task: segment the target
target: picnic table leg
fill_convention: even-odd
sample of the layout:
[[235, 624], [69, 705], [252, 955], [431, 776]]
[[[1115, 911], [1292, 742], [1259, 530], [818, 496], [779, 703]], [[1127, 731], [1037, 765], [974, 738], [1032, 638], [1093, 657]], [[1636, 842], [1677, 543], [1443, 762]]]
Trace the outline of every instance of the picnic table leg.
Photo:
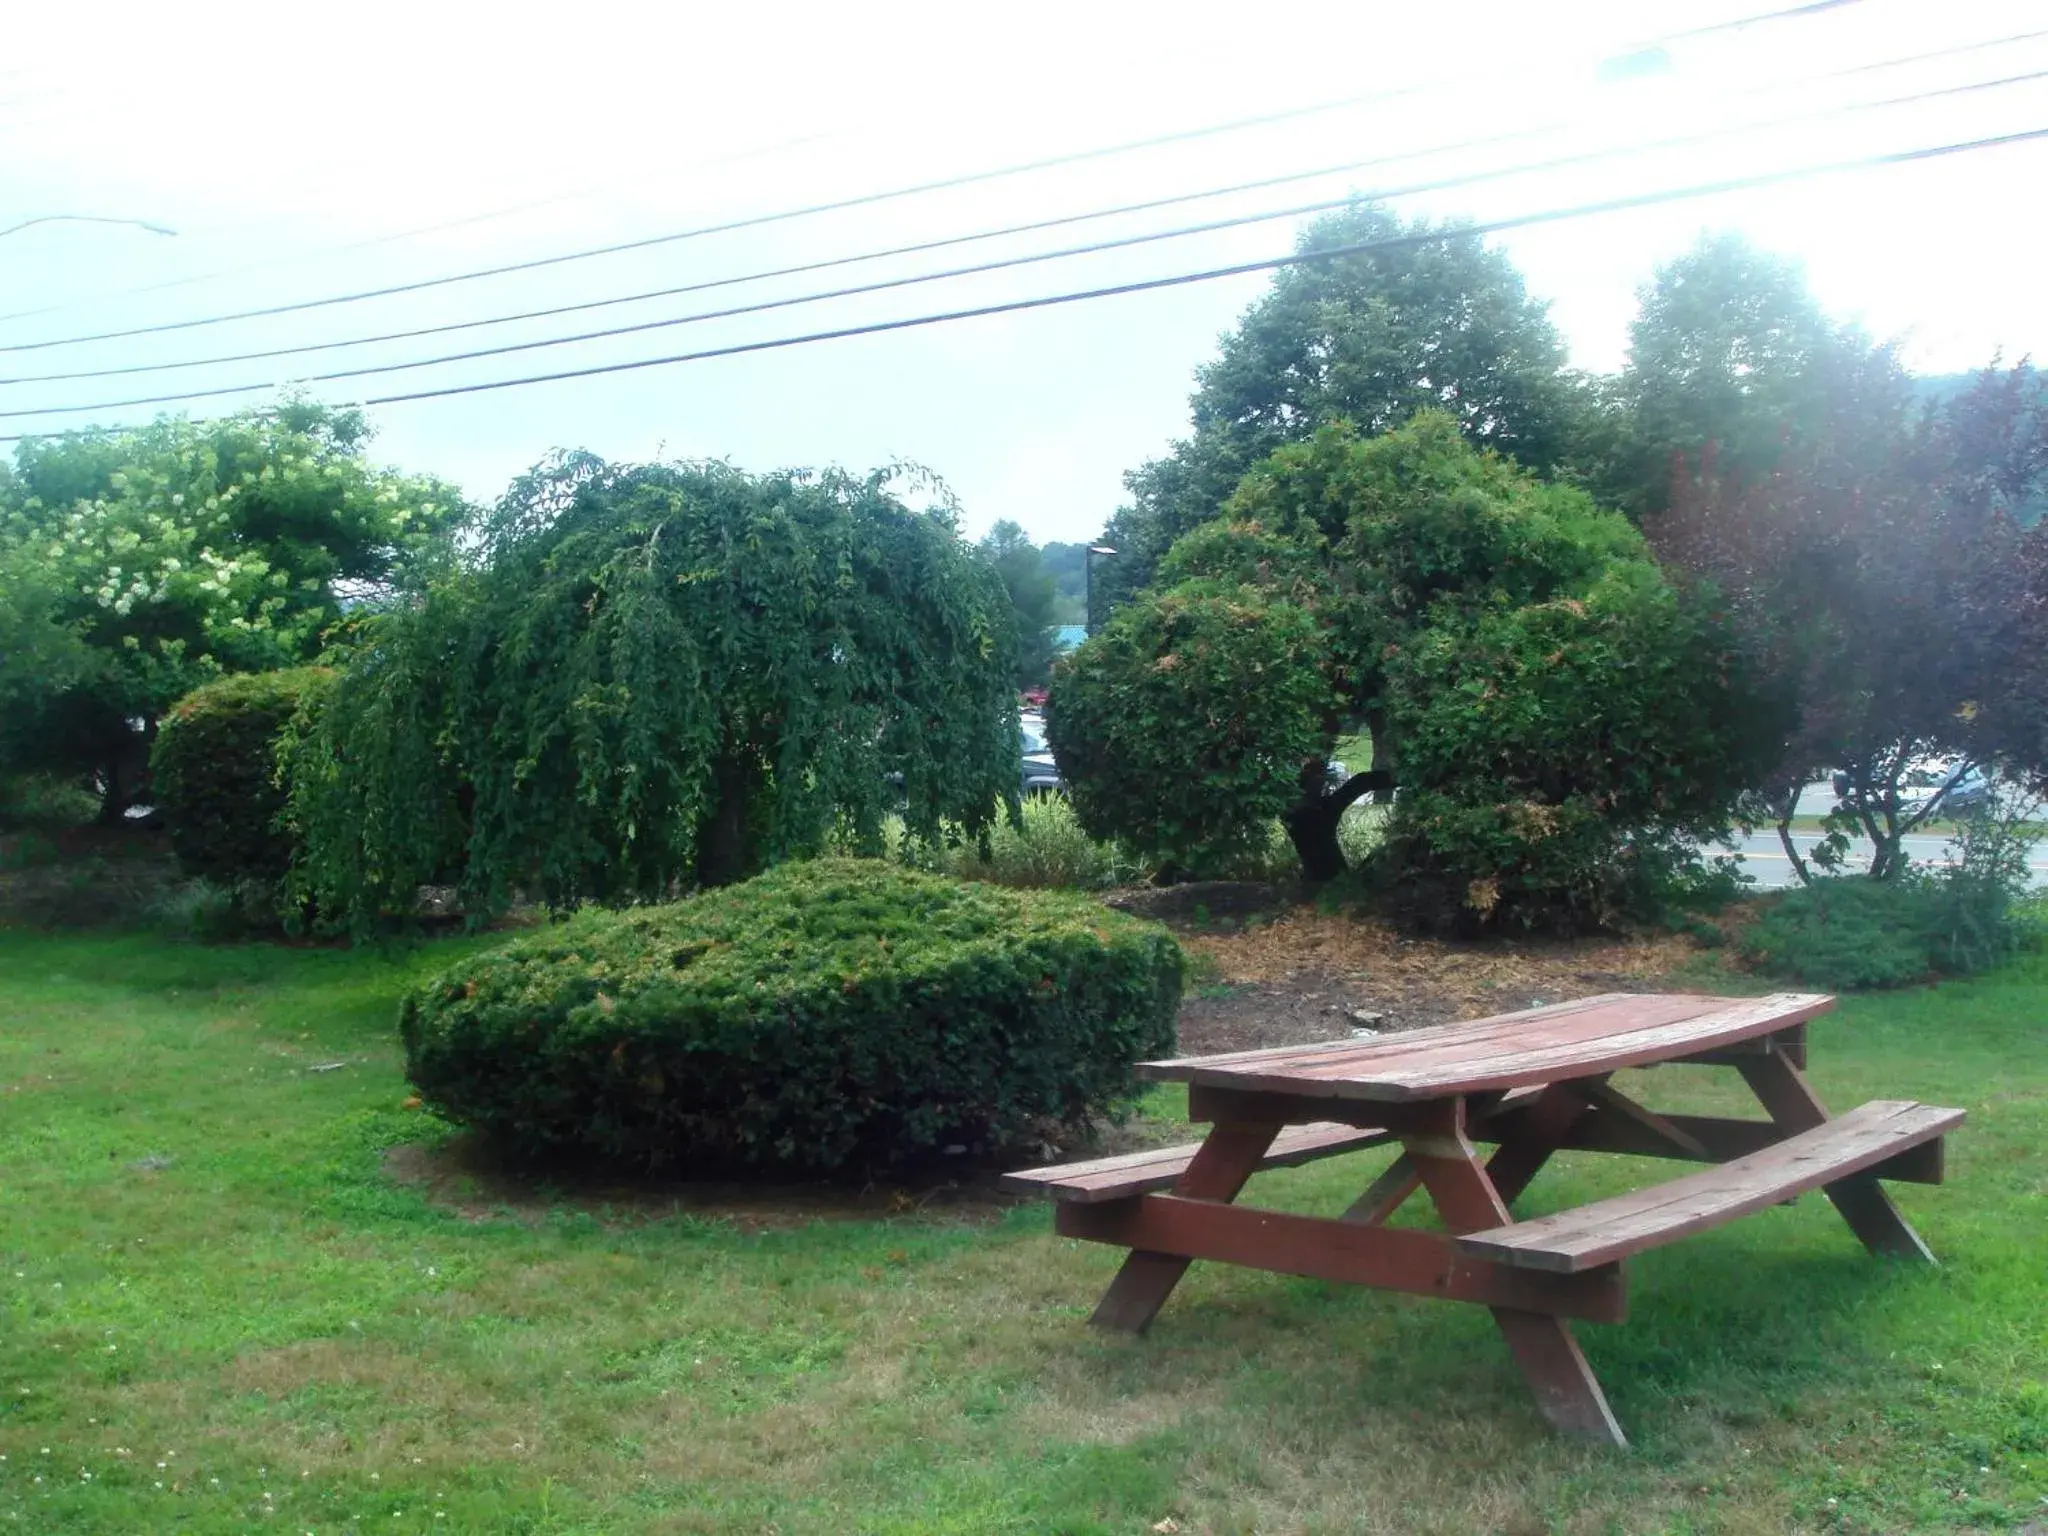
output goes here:
[[[1583, 1353], [1564, 1319], [1545, 1313], [1496, 1306], [1490, 1311], [1548, 1420], [1562, 1432], [1625, 1449], [1627, 1442]], [[1442, 1125], [1423, 1133], [1403, 1133], [1403, 1144], [1447, 1226], [1454, 1234], [1488, 1229], [1511, 1221], [1505, 1202], [1465, 1132], [1462, 1100], [1446, 1100]]]
[[[1932, 1252], [1907, 1221], [1875, 1177], [1864, 1174], [1823, 1186], [1823, 1192], [1871, 1253], [1936, 1264]], [[1815, 1128], [1831, 1117], [1796, 1065], [1785, 1055], [1776, 1052], [1739, 1061], [1738, 1069], [1775, 1124], [1791, 1135]]]
[[1546, 1087], [1525, 1112], [1511, 1139], [1500, 1144], [1486, 1164], [1486, 1175], [1504, 1203], [1518, 1198], [1560, 1145], [1573, 1126], [1591, 1108], [1587, 1100], [1568, 1085], [1560, 1084]]
[[[1524, 1110], [1513, 1138], [1500, 1144], [1486, 1164], [1486, 1175], [1505, 1202], [1515, 1201], [1558, 1148], [1573, 1125], [1590, 1107], [1584, 1097], [1567, 1086], [1550, 1086]], [[1343, 1220], [1370, 1225], [1383, 1224], [1424, 1182], [1416, 1163], [1405, 1152], [1397, 1157], [1342, 1216]]]
[[[1172, 1192], [1185, 1197], [1229, 1202], [1234, 1199], [1262, 1161], [1282, 1127], [1275, 1124], [1218, 1121], [1177, 1181]], [[1136, 1250], [1129, 1254], [1089, 1320], [1106, 1329], [1138, 1333], [1147, 1328], [1193, 1261], [1183, 1256]]]

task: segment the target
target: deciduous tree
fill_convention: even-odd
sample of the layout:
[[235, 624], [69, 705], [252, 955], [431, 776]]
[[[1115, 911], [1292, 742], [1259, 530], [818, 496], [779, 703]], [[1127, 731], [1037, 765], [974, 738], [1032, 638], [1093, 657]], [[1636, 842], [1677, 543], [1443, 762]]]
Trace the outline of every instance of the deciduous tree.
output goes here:
[[444, 483], [376, 468], [365, 457], [366, 432], [360, 417], [305, 403], [206, 422], [167, 421], [145, 428], [24, 441], [0, 487], [0, 771], [30, 768], [91, 777], [101, 791], [104, 817], [119, 820], [139, 787], [156, 721], [173, 701], [214, 676], [296, 664], [315, 655], [350, 597], [370, 594], [439, 539], [463, 508], [459, 493]]
[[1531, 297], [1507, 255], [1454, 228], [1407, 222], [1381, 206], [1363, 204], [1313, 222], [1298, 242], [1304, 252], [1380, 242], [1380, 247], [1282, 269], [1199, 374], [1191, 404], [1192, 434], [1126, 477], [1132, 501], [1115, 515], [1105, 537], [1121, 554], [1097, 575], [1118, 596], [1146, 585], [1174, 539], [1218, 515], [1248, 469], [1285, 444], [1302, 441], [1326, 424], [1343, 419], [1367, 436], [1394, 430], [1423, 408], [1446, 413], [1472, 442], [1499, 450], [1536, 471], [1549, 471], [1571, 458], [1591, 407], [1582, 385], [1566, 371], [1564, 347], [1541, 302]]
[[[1394, 433], [1368, 439], [1339, 424], [1277, 451], [1243, 480], [1222, 516], [1180, 538], [1157, 579], [1056, 673], [1049, 724], [1081, 818], [1096, 835], [1117, 834], [1196, 873], [1228, 857], [1280, 815], [1312, 879], [1345, 869], [1337, 834], [1342, 813], [1367, 794], [1393, 803], [1378, 870], [1418, 922], [1458, 928], [1504, 922], [1581, 927], [1610, 917], [1644, 879], [1681, 861], [1685, 842], [1721, 833], [1756, 751], [1751, 703], [1726, 637], [1710, 613], [1666, 583], [1630, 524], [1572, 487], [1543, 482], [1467, 442], [1455, 417], [1431, 411]], [[1372, 769], [1333, 783], [1326, 765], [1338, 733], [1360, 725], [1372, 735]]]

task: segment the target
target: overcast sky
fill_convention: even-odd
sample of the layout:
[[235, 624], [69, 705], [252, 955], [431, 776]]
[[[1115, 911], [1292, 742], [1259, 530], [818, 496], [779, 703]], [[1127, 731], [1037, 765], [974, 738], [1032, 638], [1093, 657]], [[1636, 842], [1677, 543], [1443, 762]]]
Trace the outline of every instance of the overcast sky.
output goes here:
[[[858, 265], [436, 336], [124, 376], [0, 384], [0, 412], [283, 380], [677, 316], [1687, 135], [1713, 137], [1398, 198], [1401, 210], [1488, 220], [1843, 158], [2048, 127], [2048, 79], [1874, 110], [1849, 104], [2048, 71], [2048, 36], [1877, 69], [1852, 70], [2048, 27], [2039, 0], [1871, 0], [1669, 43], [1656, 72], [1611, 64], [1658, 36], [1782, 8], [1790, 0], [1405, 4], [774, 5], [131, 4], [12, 6], [0, 60], [0, 228], [49, 213], [138, 218], [178, 231], [48, 222], [0, 238], [0, 348], [311, 300], [555, 255], [1328, 103], [1351, 105], [961, 187], [411, 293], [88, 344], [0, 351], [0, 378], [128, 368], [378, 335], [703, 282], [1332, 166], [1354, 167], [1289, 185]], [[815, 345], [371, 409], [379, 458], [445, 474], [484, 499], [552, 447], [584, 446], [612, 458], [719, 455], [747, 467], [917, 460], [953, 485], [971, 533], [1007, 516], [1043, 540], [1089, 536], [1120, 501], [1120, 476], [1182, 431], [1193, 372], [1267, 279], [1256, 275]], [[1501, 237], [1587, 369], [1618, 365], [1638, 283], [1708, 228], [1732, 228], [1803, 261], [1822, 300], [1941, 372], [2048, 350], [2046, 141], [1519, 230]], [[1300, 219], [1276, 221], [822, 303], [311, 386], [336, 401], [706, 349], [1254, 261], [1289, 249]], [[74, 414], [0, 417], [4, 433], [218, 411], [269, 398], [262, 391]]]

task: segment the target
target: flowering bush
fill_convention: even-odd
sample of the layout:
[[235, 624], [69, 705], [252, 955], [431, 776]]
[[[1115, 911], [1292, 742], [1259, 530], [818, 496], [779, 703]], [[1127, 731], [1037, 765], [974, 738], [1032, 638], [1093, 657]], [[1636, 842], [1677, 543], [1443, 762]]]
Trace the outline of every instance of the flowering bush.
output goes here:
[[12, 470], [0, 469], [0, 769], [47, 768], [97, 777], [110, 815], [119, 815], [136, 791], [149, 733], [171, 702], [221, 674], [265, 670], [311, 659], [351, 598], [367, 595], [430, 548], [463, 507], [455, 490], [432, 480], [375, 469], [362, 459], [365, 431], [360, 418], [305, 403], [208, 422], [165, 421], [142, 429], [93, 432], [21, 443]]

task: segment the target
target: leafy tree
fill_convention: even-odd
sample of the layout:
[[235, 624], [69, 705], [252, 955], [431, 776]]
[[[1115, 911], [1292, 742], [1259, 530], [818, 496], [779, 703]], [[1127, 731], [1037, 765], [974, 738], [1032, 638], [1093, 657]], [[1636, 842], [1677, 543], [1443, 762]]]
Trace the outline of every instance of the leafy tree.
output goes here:
[[1017, 523], [1006, 520], [997, 522], [979, 546], [981, 553], [995, 567], [1007, 591], [1014, 616], [1017, 687], [1041, 687], [1048, 680], [1054, 645], [1053, 635], [1055, 595], [1054, 581], [1045, 569], [1040, 552]]
[[996, 572], [958, 537], [950, 512], [912, 512], [885, 489], [895, 472], [748, 475], [723, 464], [614, 466], [584, 454], [555, 458], [516, 482], [494, 513], [469, 530], [469, 563], [369, 621], [311, 728], [289, 747], [292, 817], [303, 842], [293, 893], [356, 931], [409, 908], [418, 885], [455, 879], [473, 915], [501, 909], [521, 891], [558, 906], [661, 898], [688, 886], [726, 884], [842, 832], [856, 847], [878, 847], [884, 817], [900, 807], [911, 836], [936, 840], [943, 820], [979, 836], [1017, 792], [1012, 610]]
[[33, 769], [89, 777], [100, 787], [103, 817], [118, 821], [138, 790], [157, 721], [173, 701], [215, 676], [291, 665], [314, 656], [349, 598], [373, 592], [438, 539], [462, 509], [459, 493], [443, 483], [374, 468], [363, 457], [366, 433], [360, 417], [307, 403], [206, 422], [166, 421], [136, 430], [98, 431], [21, 443], [12, 472], [0, 478], [0, 772]]
[[[1397, 432], [1369, 439], [1340, 424], [1278, 451], [1245, 478], [1221, 517], [1183, 536], [1165, 558], [1156, 584], [1120, 610], [1055, 678], [1049, 725], [1083, 823], [1197, 872], [1226, 858], [1279, 813], [1312, 879], [1343, 872], [1338, 819], [1367, 793], [1393, 804], [1378, 869], [1418, 920], [1452, 927], [1512, 922], [1577, 926], [1601, 921], [1629, 896], [1627, 883], [1673, 867], [1685, 841], [1719, 834], [1758, 748], [1740, 673], [1714, 618], [1663, 580], [1634, 528], [1574, 488], [1541, 481], [1465, 441], [1456, 418], [1430, 411]], [[1373, 768], [1332, 783], [1326, 765], [1338, 733], [1360, 723], [1372, 734]]]
[[1887, 390], [1851, 389], [1829, 403], [1832, 414], [1767, 477], [1751, 484], [1712, 472], [1680, 484], [1672, 509], [1649, 526], [1660, 551], [1704, 580], [1733, 612], [1753, 662], [1796, 702], [1795, 720], [1758, 784], [1757, 815], [1775, 822], [1797, 873], [1810, 875], [1789, 831], [1801, 787], [1835, 769], [1848, 787], [1819, 860], [1838, 863], [1852, 831], [1872, 839], [1874, 876], [1895, 878], [1908, 866], [1901, 839], [1942, 812], [1944, 796], [1914, 782], [1914, 765], [1932, 755], [1953, 756], [2048, 785], [2048, 527], [2020, 521], [2048, 487], [2048, 451], [2041, 446], [2042, 390], [2033, 369], [1992, 370], [1930, 410], [1914, 411], [1912, 382], [1895, 370]]
[[1629, 357], [1612, 391], [1620, 413], [1603, 480], [1616, 501], [1639, 519], [1669, 505], [1675, 482], [1703, 476], [1746, 486], [1768, 476], [1789, 448], [1846, 425], [1835, 404], [1862, 389], [1894, 409], [1905, 403], [1895, 386], [1899, 373], [1892, 356], [1855, 330], [1832, 321], [1809, 291], [1798, 263], [1756, 249], [1736, 234], [1706, 235], [1687, 253], [1663, 267], [1638, 294], [1639, 311], [1631, 327]]
[[1473, 442], [1510, 454], [1527, 467], [1547, 472], [1571, 457], [1590, 407], [1565, 367], [1565, 350], [1540, 301], [1531, 298], [1507, 255], [1452, 227], [1406, 222], [1381, 206], [1364, 204], [1315, 220], [1298, 241], [1304, 253], [1385, 240], [1396, 244], [1282, 269], [1199, 374], [1191, 405], [1193, 434], [1125, 478], [1132, 502], [1114, 516], [1105, 537], [1121, 554], [1097, 575], [1118, 598], [1146, 585], [1173, 540], [1217, 515], [1247, 470], [1287, 443], [1303, 441], [1326, 423], [1344, 419], [1368, 436], [1395, 429], [1423, 408], [1447, 412]]

